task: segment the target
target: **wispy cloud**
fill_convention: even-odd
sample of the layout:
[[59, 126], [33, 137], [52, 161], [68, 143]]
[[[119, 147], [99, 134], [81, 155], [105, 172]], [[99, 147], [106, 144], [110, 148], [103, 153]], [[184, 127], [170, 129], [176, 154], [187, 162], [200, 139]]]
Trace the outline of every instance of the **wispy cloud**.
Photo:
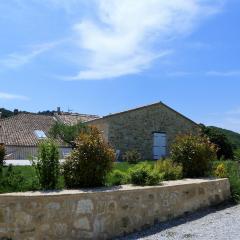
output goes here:
[[226, 77], [239, 77], [240, 75], [240, 70], [230, 70], [228, 71], [210, 71], [206, 72], [206, 75], [211, 76]]
[[240, 107], [237, 107], [230, 110], [223, 112], [219, 112], [211, 113], [205, 116], [205, 120], [207, 117], [211, 125], [213, 125], [224, 128], [234, 131], [236, 131], [240, 133]]
[[197, 72], [184, 70], [178, 70], [180, 71], [176, 71], [168, 72], [167, 71], [166, 76], [173, 77], [178, 77], [193, 76], [202, 75], [200, 76], [217, 77], [240, 77], [240, 70], [236, 70], [220, 71], [195, 71]]
[[1, 59], [0, 60], [0, 66], [3, 68], [17, 68], [29, 63], [30, 62], [36, 58], [38, 56], [48, 51], [58, 45], [61, 41], [57, 41], [57, 42], [46, 43], [37, 45], [29, 46], [27, 51], [26, 51], [19, 53], [12, 53], [6, 56], [5, 58]]
[[4, 92], [0, 92], [0, 99], [5, 100], [28, 100], [29, 98], [25, 96], [13, 94], [8, 93]]
[[[67, 78], [75, 80], [103, 79], [116, 77], [129, 74], [138, 73], [149, 67], [154, 60], [168, 55], [172, 51], [171, 41], [181, 35], [189, 34], [201, 20], [210, 15], [215, 14], [219, 11], [222, 0], [216, 0], [212, 1], [208, 0], [203, 1], [197, 0], [177, 0], [173, 1], [159, 0], [96, 0], [96, 14], [91, 18], [86, 19], [74, 25], [73, 30], [75, 34], [75, 43], [81, 50], [81, 58], [84, 59], [81, 70], [74, 76]], [[157, 40], [158, 46], [154, 46]]]

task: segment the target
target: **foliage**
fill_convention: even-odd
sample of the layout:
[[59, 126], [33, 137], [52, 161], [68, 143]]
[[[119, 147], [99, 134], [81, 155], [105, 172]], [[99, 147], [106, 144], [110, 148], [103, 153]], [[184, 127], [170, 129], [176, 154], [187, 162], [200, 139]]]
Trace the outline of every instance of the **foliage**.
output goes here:
[[227, 137], [231, 144], [234, 150], [238, 148], [240, 148], [240, 134], [236, 132], [225, 129], [219, 128], [217, 127], [211, 126], [208, 128], [214, 129], [222, 133]]
[[38, 189], [36, 181], [32, 181], [30, 182], [28, 178], [20, 171], [16, 168], [11, 165], [7, 167], [5, 167], [3, 168], [3, 172], [0, 178], [0, 193], [12, 192], [16, 192], [32, 190], [36, 190]]
[[101, 136], [100, 131], [96, 128], [90, 126], [88, 133], [82, 132], [77, 139], [75, 143], [76, 147], [72, 152], [63, 165], [63, 172], [65, 183], [68, 188], [91, 187], [96, 187], [104, 185], [107, 174], [112, 170], [113, 164], [115, 157], [114, 151], [110, 147], [109, 145], [105, 143]]
[[[225, 169], [226, 169], [227, 175], [226, 177], [228, 177], [230, 183], [231, 193], [233, 201], [240, 203], [240, 166], [238, 162], [234, 161], [214, 161], [213, 168], [214, 169], [216, 169], [218, 165], [223, 164]], [[213, 174], [214, 176], [214, 171]]]
[[240, 148], [239, 148], [235, 150], [234, 153], [234, 159], [235, 161], [239, 161], [240, 163]]
[[57, 144], [52, 140], [47, 140], [41, 141], [38, 147], [38, 155], [37, 159], [32, 161], [36, 171], [41, 188], [46, 189], [56, 189], [58, 185], [60, 170], [59, 154], [59, 150]]
[[231, 143], [227, 137], [223, 132], [216, 128], [207, 127], [203, 125], [201, 125], [202, 131], [202, 133], [208, 137], [211, 142], [215, 144], [218, 148], [217, 153], [217, 158], [220, 159], [223, 157], [225, 159], [233, 159], [233, 147]]
[[129, 182], [129, 176], [127, 172], [124, 172], [117, 169], [114, 170], [107, 176], [106, 185], [111, 186], [126, 184]]
[[63, 123], [59, 122], [56, 122], [50, 130], [49, 133], [52, 138], [56, 139], [60, 139], [64, 142], [68, 144], [74, 148], [76, 147], [75, 142], [76, 138], [78, 137], [80, 133], [89, 131], [88, 130], [88, 126], [80, 122], [78, 124], [74, 125], [67, 125]]
[[139, 163], [129, 170], [129, 173], [130, 181], [132, 184], [141, 185], [156, 185], [160, 183], [161, 177], [160, 179], [160, 174], [154, 169], [152, 168], [154, 167], [146, 163]]
[[171, 151], [171, 157], [174, 162], [182, 165], [183, 169], [183, 177], [204, 177], [208, 172], [212, 162], [216, 157], [216, 146], [213, 144], [205, 137], [189, 135], [184, 135], [182, 136], [178, 136], [172, 146]]
[[162, 175], [163, 180], [175, 180], [182, 179], [183, 175], [183, 169], [181, 165], [175, 163], [171, 160], [169, 159], [165, 159], [167, 160], [158, 160], [155, 164], [154, 169]]
[[225, 163], [219, 163], [221, 164], [217, 165], [216, 169], [214, 171], [214, 176], [218, 177], [219, 178], [226, 178], [228, 175], [227, 170], [224, 164]]
[[129, 163], [130, 164], [136, 164], [141, 161], [141, 154], [136, 150], [130, 150], [126, 152], [123, 156], [123, 160]]
[[0, 144], [0, 168], [2, 168], [4, 164], [4, 159], [6, 154], [5, 147], [3, 144]]

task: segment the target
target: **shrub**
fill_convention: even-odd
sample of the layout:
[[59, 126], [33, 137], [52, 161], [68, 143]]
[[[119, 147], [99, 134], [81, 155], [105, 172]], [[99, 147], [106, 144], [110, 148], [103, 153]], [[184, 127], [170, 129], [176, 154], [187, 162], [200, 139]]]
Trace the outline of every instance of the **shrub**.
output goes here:
[[108, 175], [107, 180], [107, 185], [110, 186], [126, 184], [129, 182], [129, 178], [128, 174], [117, 169], [115, 170], [114, 170]]
[[76, 147], [71, 153], [63, 165], [63, 172], [65, 183], [68, 188], [91, 187], [96, 187], [104, 185], [107, 174], [112, 170], [113, 164], [115, 157], [114, 151], [110, 147], [109, 145], [104, 142], [97, 128], [91, 127], [88, 133], [81, 133], [76, 141]]
[[222, 163], [218, 165], [217, 166], [214, 172], [214, 176], [221, 178], [226, 178], [228, 175], [227, 170], [224, 164], [225, 163]]
[[154, 169], [159, 172], [164, 180], [173, 180], [182, 179], [183, 175], [183, 170], [182, 166], [173, 162], [172, 160], [168, 159], [166, 160], [158, 160], [155, 164]]
[[3, 144], [0, 144], [0, 168], [2, 168], [4, 164], [4, 160], [6, 153], [5, 148]]
[[216, 157], [216, 146], [209, 141], [208, 138], [199, 136], [188, 135], [184, 135], [176, 138], [176, 139], [172, 146], [171, 151], [171, 157], [174, 162], [182, 165], [183, 169], [183, 177], [204, 177], [207, 173], [211, 167], [211, 163]]
[[135, 164], [141, 161], [141, 154], [136, 150], [130, 150], [126, 152], [123, 156], [123, 160], [129, 163], [130, 164]]
[[33, 166], [34, 166], [37, 173], [37, 176], [42, 189], [56, 189], [58, 184], [60, 172], [59, 154], [59, 150], [57, 144], [52, 140], [44, 140], [39, 144], [38, 149], [38, 155], [36, 160], [33, 160]]
[[12, 165], [11, 165], [4, 169], [6, 171], [3, 171], [1, 176], [0, 179], [0, 193], [10, 192], [23, 191], [25, 190], [24, 185], [25, 187], [25, 180], [22, 174], [18, 172], [13, 169]]
[[138, 164], [129, 170], [130, 181], [132, 184], [141, 185], [156, 185], [160, 183], [160, 175], [157, 171], [153, 169], [153, 167], [146, 163], [141, 163], [139, 164]]

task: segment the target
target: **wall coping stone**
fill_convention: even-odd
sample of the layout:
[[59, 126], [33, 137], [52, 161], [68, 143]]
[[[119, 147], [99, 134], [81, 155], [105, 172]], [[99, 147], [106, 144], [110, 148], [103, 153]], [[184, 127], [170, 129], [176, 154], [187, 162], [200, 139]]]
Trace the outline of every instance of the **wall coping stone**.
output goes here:
[[196, 179], [186, 179], [170, 181], [163, 181], [160, 185], [152, 186], [138, 186], [127, 184], [129, 185], [122, 185], [111, 187], [105, 187], [86, 189], [70, 190], [66, 190], [44, 191], [36, 191], [20, 192], [8, 193], [0, 194], [0, 198], [7, 197], [41, 197], [46, 196], [44, 197], [58, 196], [77, 195], [81, 195], [99, 193], [108, 193], [122, 191], [122, 192], [129, 191], [139, 191], [147, 189], [156, 189], [168, 187], [173, 187], [181, 185], [189, 185], [205, 183], [212, 182], [217, 182], [226, 181], [227, 178], [221, 178], [223, 179], [215, 178], [200, 178]]

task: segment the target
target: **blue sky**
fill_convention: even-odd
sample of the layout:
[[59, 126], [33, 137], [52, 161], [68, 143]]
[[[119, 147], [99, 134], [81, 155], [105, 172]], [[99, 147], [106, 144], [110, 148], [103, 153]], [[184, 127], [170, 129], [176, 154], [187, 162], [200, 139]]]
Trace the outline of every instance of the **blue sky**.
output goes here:
[[163, 102], [197, 122], [223, 127], [240, 132], [240, 60], [240, 26], [240, 0], [175, 0], [169, 1], [159, 0], [9, 0], [0, 2], [0, 27], [1, 31], [0, 44], [0, 107], [12, 109], [17, 108], [29, 111], [53, 110], [59, 106], [64, 110], [70, 109], [76, 112], [104, 115], [159, 101]]

